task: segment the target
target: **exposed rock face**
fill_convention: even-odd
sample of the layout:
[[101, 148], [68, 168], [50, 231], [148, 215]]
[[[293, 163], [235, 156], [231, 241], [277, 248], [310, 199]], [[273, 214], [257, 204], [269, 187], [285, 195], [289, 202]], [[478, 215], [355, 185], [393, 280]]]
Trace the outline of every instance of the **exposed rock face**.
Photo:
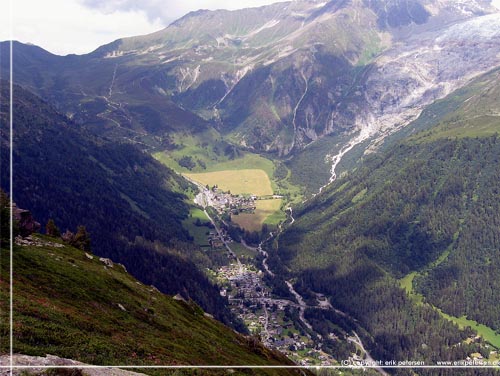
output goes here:
[[[56, 366], [68, 366], [72, 370], [74, 375], [103, 376], [141, 376], [145, 374], [123, 370], [116, 368], [100, 367], [96, 366], [94, 368], [90, 365], [70, 359], [61, 358], [56, 356], [47, 354], [45, 357], [22, 355], [23, 354], [14, 354], [13, 359], [13, 364], [16, 366], [30, 366], [30, 369], [18, 368], [13, 368], [12, 374], [9, 368], [4, 368], [0, 370], [0, 376], [23, 375], [39, 375], [45, 372], [48, 369], [45, 367]], [[0, 366], [10, 366], [10, 356], [4, 355], [0, 357]], [[40, 368], [36, 368], [36, 366], [40, 366]]]
[[173, 296], [173, 299], [178, 301], [182, 301], [187, 303], [186, 299], [181, 295], [179, 294], [177, 294]]
[[[93, 53], [76, 59], [43, 55], [44, 59], [52, 59], [47, 71], [42, 73], [44, 86], [23, 65], [17, 64], [18, 77], [39, 92], [62, 104], [74, 115], [74, 119], [96, 127], [101, 132], [113, 132], [113, 137], [144, 141], [150, 133], [161, 138], [173, 130], [195, 130], [209, 126], [193, 113], [207, 120], [234, 141], [247, 148], [286, 156], [331, 133], [359, 133], [376, 138], [406, 124], [417, 116], [423, 106], [463, 85], [475, 76], [500, 65], [499, 12], [486, 0], [339, 0], [331, 1], [302, 0], [236, 11], [211, 11], [193, 12], [160, 31], [146, 36], [122, 39], [100, 48]], [[48, 83], [65, 76], [65, 81], [55, 88]]]
[[98, 259], [107, 267], [112, 268], [114, 267], [114, 264], [112, 260], [108, 258], [104, 258], [102, 257]]
[[462, 23], [450, 26], [439, 33], [428, 33], [409, 39], [405, 45], [391, 49], [375, 60], [372, 68], [363, 85], [363, 98], [361, 102], [351, 101], [357, 108], [356, 128], [367, 131], [376, 137], [375, 143], [385, 135], [407, 124], [419, 115], [423, 107], [447, 95], [479, 75], [495, 67], [500, 65], [500, 17], [496, 14], [478, 17]]
[[64, 246], [63, 244], [48, 241], [37, 238], [30, 235], [23, 237], [19, 235], [15, 238], [15, 244], [21, 246], [26, 246], [45, 247], [49, 247], [60, 248]]
[[[486, 1], [432, 0], [392, 0], [384, 2], [367, 0], [326, 2], [304, 1], [277, 4], [257, 10], [244, 10], [236, 12], [206, 12], [195, 14], [175, 24], [175, 31], [194, 44], [192, 49], [186, 48], [179, 59], [167, 62], [177, 83], [175, 87], [164, 87], [162, 91], [172, 93], [174, 100], [185, 107], [217, 121], [219, 128], [246, 147], [261, 151], [275, 152], [283, 156], [299, 150], [317, 139], [334, 132], [362, 131], [368, 137], [382, 137], [392, 130], [405, 125], [416, 117], [424, 106], [465, 84], [472, 78], [500, 64], [500, 41], [496, 32], [500, 27], [498, 13]], [[168, 28], [155, 35], [156, 50], [170, 56], [172, 48], [179, 45]], [[244, 31], [230, 32], [235, 17], [244, 23]], [[221, 64], [230, 53], [233, 57], [233, 65]], [[215, 20], [227, 20], [224, 30]], [[118, 48], [126, 50], [129, 42], [125, 42]], [[207, 35], [221, 35], [212, 40]]]
[[40, 223], [36, 222], [33, 217], [30, 211], [24, 209], [18, 208], [16, 204], [13, 202], [12, 213], [13, 218], [16, 222], [18, 227], [19, 233], [22, 237], [26, 237], [30, 235], [35, 232], [39, 231], [41, 227]]

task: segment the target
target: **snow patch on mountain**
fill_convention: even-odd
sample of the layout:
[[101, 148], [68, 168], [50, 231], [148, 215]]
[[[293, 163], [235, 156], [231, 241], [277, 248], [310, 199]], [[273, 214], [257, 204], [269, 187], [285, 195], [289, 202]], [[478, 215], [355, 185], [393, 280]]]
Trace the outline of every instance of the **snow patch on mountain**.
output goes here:
[[445, 31], [441, 36], [436, 39], [437, 43], [442, 45], [452, 41], [468, 39], [487, 39], [500, 37], [500, 13], [488, 15], [475, 18], [465, 22], [452, 26]]
[[257, 29], [250, 32], [250, 33], [240, 36], [244, 39], [247, 39], [252, 37], [257, 34], [266, 29], [272, 28], [280, 23], [280, 20], [274, 19], [271, 20], [263, 25]]

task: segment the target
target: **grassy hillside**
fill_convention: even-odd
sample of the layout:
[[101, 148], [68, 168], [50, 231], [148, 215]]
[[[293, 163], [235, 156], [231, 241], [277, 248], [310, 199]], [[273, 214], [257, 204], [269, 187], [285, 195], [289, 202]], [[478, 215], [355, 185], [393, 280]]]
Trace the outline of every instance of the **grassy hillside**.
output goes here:
[[[205, 315], [202, 309], [194, 303], [175, 300], [159, 292], [156, 288], [142, 284], [127, 273], [120, 264], [106, 265], [98, 257], [68, 246], [59, 246], [59, 241], [48, 237], [37, 235], [34, 240], [40, 245], [15, 246], [13, 255], [14, 281], [14, 352], [33, 355], [52, 354], [93, 364], [115, 365], [173, 365], [177, 364], [206, 365], [212, 364], [221, 365], [282, 365], [291, 363], [283, 356], [266, 349], [261, 344], [234, 332], [217, 321]], [[0, 324], [2, 336], [0, 351], [4, 353], [8, 351], [7, 337], [8, 327], [8, 272], [9, 258], [8, 250], [2, 249], [0, 262], [2, 279], [0, 294], [1, 316]], [[266, 371], [245, 372], [245, 374], [294, 374], [293, 371], [276, 370]]]
[[398, 140], [408, 137], [412, 140], [419, 142], [437, 140], [443, 138], [484, 137], [493, 135], [498, 132], [498, 119], [500, 111], [500, 88], [498, 84], [499, 80], [500, 70], [495, 69], [477, 78], [467, 85], [444, 98], [435, 102], [427, 107], [422, 113], [419, 118], [402, 130], [387, 138], [385, 144], [389, 146]]
[[462, 342], [467, 335], [452, 323], [464, 328], [469, 325], [483, 335], [485, 340], [496, 346], [500, 332], [500, 312], [497, 303], [500, 299], [499, 249], [500, 197], [498, 192], [500, 151], [498, 105], [499, 74], [494, 71], [432, 106], [412, 127], [428, 129], [389, 145], [384, 152], [367, 157], [357, 169], [340, 178], [320, 195], [293, 211], [297, 220], [280, 238], [278, 244], [280, 258], [275, 257], [273, 263], [295, 277], [299, 287], [329, 293], [335, 306], [356, 319], [371, 334], [366, 338], [375, 355], [429, 360], [460, 359], [465, 354], [449, 344]]
[[[190, 244], [189, 234], [183, 228], [181, 222], [188, 216], [189, 210], [185, 195], [178, 191], [188, 191], [192, 185], [145, 153], [129, 144], [118, 144], [90, 135], [38, 97], [15, 85], [14, 100], [15, 123], [13, 159], [14, 199], [21, 207], [29, 208], [42, 226], [52, 217], [63, 233], [67, 228], [74, 232], [78, 225], [85, 225], [91, 236], [93, 252], [101, 256], [108, 257], [124, 264], [133, 275], [147, 284], [153, 284], [163, 292], [173, 294], [180, 293], [195, 300], [205, 309], [227, 324], [233, 323], [237, 327], [237, 322], [230, 313], [225, 300], [220, 296], [218, 288], [209, 283], [206, 276], [192, 261], [202, 259], [203, 263], [210, 262], [198, 249]], [[7, 85], [2, 84], [0, 116], [1, 124], [1, 185], [5, 190], [8, 183], [8, 116]]]

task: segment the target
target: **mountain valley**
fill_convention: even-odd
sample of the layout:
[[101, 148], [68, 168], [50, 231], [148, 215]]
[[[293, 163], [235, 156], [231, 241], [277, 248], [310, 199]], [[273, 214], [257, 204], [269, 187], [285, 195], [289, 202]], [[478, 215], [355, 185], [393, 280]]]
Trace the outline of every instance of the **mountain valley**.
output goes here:
[[[93, 364], [134, 364], [223, 364], [333, 366], [330, 374], [452, 375], [455, 369], [391, 368], [392, 361], [431, 367], [449, 362], [498, 365], [500, 348], [499, 293], [500, 207], [499, 187], [500, 75], [500, 11], [487, 0], [298, 0], [245, 9], [191, 12], [154, 34], [120, 39], [84, 55], [56, 56], [36, 46], [13, 42], [13, 134], [9, 134], [9, 82], [0, 79], [1, 186], [21, 208], [28, 208], [43, 225], [51, 219], [65, 230], [84, 225], [89, 232], [95, 261], [72, 247], [14, 247], [15, 263], [23, 268], [18, 277], [22, 323], [14, 328], [16, 352], [35, 356], [51, 354]], [[149, 349], [136, 359], [138, 345], [116, 341], [132, 329], [113, 324], [99, 331], [116, 332], [109, 343], [87, 333], [85, 338], [105, 353], [101, 357], [90, 349], [78, 351], [83, 342], [68, 343], [80, 332], [54, 339], [38, 319], [70, 331], [71, 322], [91, 321], [88, 311], [83, 321], [79, 314], [88, 304], [102, 306], [105, 294], [139, 308], [123, 310], [116, 305], [102, 313], [102, 321], [116, 323], [126, 314], [131, 328], [146, 325]], [[29, 299], [51, 302], [71, 269], [88, 271], [74, 276], [79, 284], [94, 286], [92, 297], [72, 284], [65, 287], [58, 311], [76, 302], [68, 318], [37, 310]], [[9, 42], [0, 42], [0, 77], [9, 77]], [[99, 256], [123, 264], [130, 274], [101, 267]], [[37, 298], [34, 286], [49, 275], [57, 276]], [[499, 370], [463, 368], [460, 374], [470, 375]], [[7, 307], [5, 270], [2, 274], [2, 306]], [[196, 344], [199, 357], [188, 358], [190, 340]], [[12, 151], [13, 182], [9, 182], [9, 147]], [[154, 311], [176, 312], [173, 319], [155, 315]], [[29, 338], [28, 321], [34, 323], [37, 339]], [[240, 370], [244, 373], [273, 374], [274, 370]], [[66, 261], [59, 276], [56, 253]], [[161, 301], [148, 311], [152, 293]], [[44, 241], [54, 242], [44, 235], [32, 235]]]

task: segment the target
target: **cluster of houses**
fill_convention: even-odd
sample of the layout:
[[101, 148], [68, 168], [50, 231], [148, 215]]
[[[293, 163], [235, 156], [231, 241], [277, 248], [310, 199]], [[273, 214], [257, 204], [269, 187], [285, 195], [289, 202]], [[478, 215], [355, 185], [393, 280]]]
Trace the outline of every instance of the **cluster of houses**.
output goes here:
[[296, 306], [297, 304], [289, 300], [273, 298], [269, 289], [262, 280], [262, 271], [256, 271], [246, 265], [230, 264], [219, 269], [219, 276], [222, 280], [229, 281], [230, 287], [223, 287], [220, 295], [227, 296], [230, 303], [231, 310], [243, 320], [252, 333], [259, 333], [263, 342], [267, 347], [279, 350], [302, 365], [335, 365], [335, 359], [322, 351], [316, 349], [313, 341], [299, 334], [292, 321], [285, 321], [283, 313], [288, 305]]
[[221, 249], [225, 248], [225, 243], [229, 243], [233, 242], [232, 238], [228, 235], [226, 230], [222, 227], [218, 232], [214, 230], [210, 231], [207, 238], [209, 244], [213, 250]]
[[205, 191], [205, 195], [209, 200], [211, 206], [216, 209], [219, 214], [226, 214], [228, 213], [236, 215], [240, 213], [253, 213], [256, 208], [255, 202], [258, 197], [254, 195], [250, 196], [234, 195], [229, 192], [224, 192], [215, 186]]

